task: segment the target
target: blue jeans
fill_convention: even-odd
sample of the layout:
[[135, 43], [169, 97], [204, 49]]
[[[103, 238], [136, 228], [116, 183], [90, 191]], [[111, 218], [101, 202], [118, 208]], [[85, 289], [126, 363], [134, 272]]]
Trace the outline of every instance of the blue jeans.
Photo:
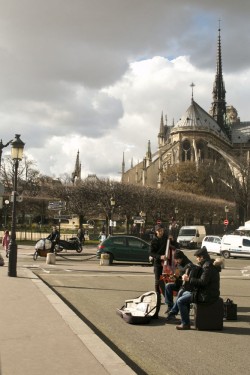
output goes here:
[[181, 318], [181, 323], [184, 325], [190, 325], [190, 320], [189, 316], [190, 310], [191, 296], [191, 292], [189, 291], [184, 291], [181, 296], [177, 299], [177, 303], [176, 301], [180, 314]]
[[175, 302], [172, 307], [171, 309], [171, 313], [175, 315], [177, 315], [179, 312], [179, 308], [177, 302], [178, 300], [182, 295], [184, 291], [183, 289], [180, 289], [177, 295]]
[[165, 303], [169, 306], [167, 307], [172, 308], [173, 306], [173, 292], [179, 290], [179, 287], [174, 283], [167, 283], [165, 286]]

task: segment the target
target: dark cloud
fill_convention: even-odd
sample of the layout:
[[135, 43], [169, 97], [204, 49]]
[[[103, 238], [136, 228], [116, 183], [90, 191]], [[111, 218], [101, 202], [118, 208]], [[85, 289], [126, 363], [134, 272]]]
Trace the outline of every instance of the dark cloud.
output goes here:
[[[62, 170], [70, 156], [66, 152], [67, 139], [73, 147], [83, 147], [85, 151], [85, 163], [88, 170], [95, 169], [108, 174], [119, 169], [117, 163], [123, 151], [121, 145], [114, 148], [114, 155], [110, 156], [110, 144], [123, 140], [125, 144], [132, 144], [137, 155], [143, 154], [148, 137], [158, 133], [158, 122], [152, 125], [153, 117], [158, 119], [162, 110], [168, 107], [172, 118], [178, 118], [186, 108], [183, 103], [183, 110], [174, 98], [181, 88], [184, 102], [189, 100], [189, 83], [196, 79], [196, 94], [208, 108], [212, 99], [211, 94], [216, 63], [218, 28], [220, 18], [224, 75], [229, 78], [225, 81], [228, 99], [236, 100], [238, 104], [244, 103], [249, 95], [243, 77], [248, 71], [250, 58], [249, 41], [250, 37], [248, 20], [250, 7], [249, 0], [230, 1], [170, 0], [43, 0], [0, 0], [0, 113], [2, 138], [10, 139], [13, 132], [21, 133], [28, 149], [32, 147], [32, 154], [39, 159], [38, 166], [49, 173], [57, 173], [62, 159]], [[146, 60], [150, 61], [147, 73], [141, 76], [131, 70], [131, 63]], [[189, 56], [190, 67], [185, 59], [181, 62], [187, 70], [186, 74], [178, 73], [169, 60], [175, 59], [180, 56]], [[158, 68], [172, 73], [160, 76], [155, 73], [155, 55], [163, 58]], [[91, 153], [94, 148], [101, 150], [103, 163]], [[55, 158], [54, 142], [60, 150], [60, 157]], [[49, 164], [42, 156], [42, 149], [51, 158]], [[139, 63], [138, 68], [143, 70], [145, 66]], [[134, 130], [137, 137], [129, 137]], [[140, 130], [145, 139], [140, 140]]]

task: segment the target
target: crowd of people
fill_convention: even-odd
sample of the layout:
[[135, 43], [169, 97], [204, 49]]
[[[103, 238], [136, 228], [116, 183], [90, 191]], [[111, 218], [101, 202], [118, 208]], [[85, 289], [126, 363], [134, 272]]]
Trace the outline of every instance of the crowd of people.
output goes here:
[[[178, 243], [173, 235], [166, 230], [162, 224], [155, 226], [155, 234], [151, 242], [150, 249], [150, 255], [154, 268], [154, 279], [155, 291], [157, 294], [157, 303], [156, 312], [153, 318], [158, 318], [161, 305], [161, 297], [163, 294], [165, 303], [167, 307], [166, 314], [167, 314], [166, 321], [168, 323], [179, 322], [176, 326], [176, 330], [186, 330], [190, 329], [190, 307], [192, 303], [196, 303], [211, 304], [217, 301], [220, 295], [220, 278], [221, 264], [215, 262], [210, 257], [205, 247], [195, 251], [194, 255], [196, 258], [197, 263], [195, 264], [181, 251]], [[177, 314], [180, 314], [180, 320], [177, 319]]]

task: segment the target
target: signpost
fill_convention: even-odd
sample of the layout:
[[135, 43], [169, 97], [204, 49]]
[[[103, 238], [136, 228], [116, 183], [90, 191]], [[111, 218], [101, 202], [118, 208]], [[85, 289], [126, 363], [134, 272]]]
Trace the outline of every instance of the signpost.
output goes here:
[[64, 210], [66, 209], [66, 202], [64, 201], [56, 201], [52, 202], [49, 202], [48, 207], [48, 209], [55, 210], [59, 210], [57, 211]]
[[59, 235], [60, 237], [61, 221], [62, 217], [61, 214], [61, 210], [66, 210], [66, 201], [55, 201], [53, 202], [49, 202], [48, 209], [52, 210], [56, 210], [58, 211], [59, 223]]
[[136, 224], [144, 224], [145, 222], [145, 220], [143, 219], [135, 219], [134, 222]]

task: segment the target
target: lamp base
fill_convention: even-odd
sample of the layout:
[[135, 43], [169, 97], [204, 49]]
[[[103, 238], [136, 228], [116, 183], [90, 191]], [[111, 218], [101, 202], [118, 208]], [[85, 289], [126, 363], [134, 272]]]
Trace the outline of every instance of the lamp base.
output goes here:
[[8, 276], [12, 277], [16, 277], [17, 275], [16, 269], [17, 261], [17, 246], [16, 242], [11, 240], [9, 246], [9, 257], [8, 272]]

